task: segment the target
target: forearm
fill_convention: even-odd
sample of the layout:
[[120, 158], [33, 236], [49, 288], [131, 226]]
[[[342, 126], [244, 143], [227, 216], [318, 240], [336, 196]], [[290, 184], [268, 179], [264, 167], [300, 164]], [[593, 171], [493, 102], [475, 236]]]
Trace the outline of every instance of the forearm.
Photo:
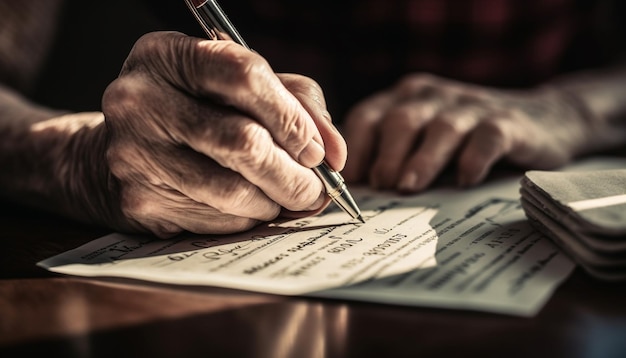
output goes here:
[[108, 176], [105, 164], [104, 149], [106, 142], [103, 115], [99, 112], [72, 114], [39, 107], [30, 103], [18, 94], [0, 86], [0, 165], [3, 169], [0, 173], [0, 194], [5, 198], [66, 216], [75, 219], [88, 222], [107, 223], [113, 221], [101, 209], [115, 194], [115, 188], [111, 187], [109, 191], [93, 190], [96, 186], [102, 187], [103, 183], [113, 186]]
[[581, 143], [578, 154], [584, 154], [611, 149], [626, 144], [626, 65], [614, 68], [598, 70], [592, 70], [562, 77], [552, 81], [549, 85], [562, 90], [576, 101], [579, 101], [581, 111], [585, 112], [587, 131], [587, 143]]

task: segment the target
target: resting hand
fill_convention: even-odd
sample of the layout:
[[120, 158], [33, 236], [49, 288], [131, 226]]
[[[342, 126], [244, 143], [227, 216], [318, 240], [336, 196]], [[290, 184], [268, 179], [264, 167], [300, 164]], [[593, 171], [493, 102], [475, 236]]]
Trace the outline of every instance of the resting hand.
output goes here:
[[471, 186], [483, 181], [495, 163], [506, 160], [520, 167], [542, 169], [555, 167], [564, 164], [581, 151], [583, 145], [587, 142], [585, 129], [588, 119], [585, 110], [575, 99], [554, 88], [542, 88], [525, 91], [509, 91], [492, 89], [453, 81], [429, 75], [420, 74], [406, 77], [397, 86], [368, 98], [358, 105], [348, 114], [344, 129], [349, 150], [348, 162], [343, 173], [347, 181], [368, 181], [371, 186], [381, 189], [394, 189], [405, 192], [417, 192], [426, 189], [451, 162], [456, 166], [457, 181], [460, 186]]
[[118, 183], [120, 220], [116, 225], [134, 231], [150, 231], [161, 237], [168, 237], [185, 230], [198, 233], [221, 233], [245, 230], [263, 221], [277, 217], [283, 209], [309, 214], [318, 211], [328, 204], [321, 182], [310, 168], [320, 163], [325, 155], [331, 166], [339, 170], [344, 166], [346, 155], [345, 143], [331, 123], [319, 86], [310, 79], [294, 75], [276, 75], [262, 57], [230, 41], [206, 41], [174, 33], [152, 33], [138, 41], [126, 61], [118, 79], [107, 88], [103, 100], [103, 112], [106, 118], [107, 162], [114, 179]]

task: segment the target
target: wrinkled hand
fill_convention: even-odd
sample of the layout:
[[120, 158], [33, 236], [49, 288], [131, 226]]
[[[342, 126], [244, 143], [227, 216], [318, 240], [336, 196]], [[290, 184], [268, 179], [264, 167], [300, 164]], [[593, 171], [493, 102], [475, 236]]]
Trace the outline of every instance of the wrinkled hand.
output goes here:
[[107, 89], [103, 98], [103, 110], [106, 120], [107, 142], [106, 156], [109, 168], [119, 188], [120, 227], [135, 231], [149, 231], [161, 237], [168, 237], [185, 230], [197, 233], [225, 233], [246, 230], [259, 223], [277, 217], [284, 209], [305, 215], [321, 210], [328, 202], [321, 182], [310, 168], [320, 163], [325, 155], [331, 167], [341, 170], [347, 157], [345, 143], [330, 121], [321, 90], [315, 82], [302, 76], [275, 74], [262, 57], [230, 41], [209, 41], [188, 37], [178, 33], [153, 33], [144, 36], [136, 43], [125, 63], [119, 77]]
[[505, 160], [521, 167], [541, 169], [551, 168], [564, 164], [577, 154], [586, 140], [587, 112], [575, 98], [557, 89], [545, 87], [526, 91], [505, 91], [461, 83], [425, 74], [409, 75], [391, 89], [374, 95], [360, 103], [348, 114], [344, 129], [349, 150], [348, 162], [343, 174], [347, 181], [367, 181], [373, 187], [381, 189], [393, 189], [405, 192], [417, 192], [426, 189], [451, 162], [456, 166], [457, 181], [460, 186], [474, 185], [484, 180], [495, 163]]

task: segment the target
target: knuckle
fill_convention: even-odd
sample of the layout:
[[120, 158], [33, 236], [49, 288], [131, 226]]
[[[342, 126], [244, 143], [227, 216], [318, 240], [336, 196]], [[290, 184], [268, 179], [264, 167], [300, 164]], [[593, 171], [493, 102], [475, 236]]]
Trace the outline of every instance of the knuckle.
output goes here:
[[291, 185], [286, 186], [287, 190], [285, 196], [287, 199], [285, 206], [286, 209], [296, 211], [306, 210], [308, 208], [319, 198], [320, 191], [313, 190], [314, 186], [309, 181], [302, 178], [294, 178], [290, 184]]
[[390, 110], [384, 119], [385, 125], [393, 128], [397, 131], [414, 131], [423, 123], [424, 119], [422, 116], [419, 116], [415, 109], [408, 106], [401, 106]]
[[332, 116], [328, 110], [326, 109], [324, 109], [320, 111], [320, 115], [326, 122], [331, 123], [333, 122]]
[[255, 208], [251, 215], [256, 219], [269, 220], [276, 218], [280, 212], [280, 208], [278, 204], [274, 203], [271, 205], [260, 204], [260, 201], [265, 200], [264, 195], [259, 188], [249, 182], [239, 174], [228, 178], [220, 183], [219, 190], [213, 191], [208, 199], [208, 204], [218, 212], [223, 214], [232, 215], [236, 217], [242, 217], [250, 214], [241, 214], [244, 213], [251, 213], [250, 209]]
[[143, 34], [139, 37], [132, 48], [131, 53], [137, 53], [143, 55], [147, 55], [152, 54], [164, 47], [164, 45], [171, 41], [179, 41], [188, 37], [181, 33], [176, 31], [154, 31]]
[[131, 176], [132, 170], [132, 166], [128, 165], [128, 160], [133, 157], [132, 151], [129, 146], [117, 145], [113, 145], [108, 147], [105, 154], [110, 171], [113, 175], [119, 179], [123, 179], [127, 178]]
[[150, 200], [146, 200], [140, 192], [128, 186], [122, 188], [120, 196], [120, 208], [124, 216], [142, 223], [143, 218], [153, 218], [157, 215], [154, 204]]
[[131, 50], [131, 54], [135, 54], [140, 56], [153, 53], [160, 44], [160, 37], [156, 34], [158, 33], [150, 32], [140, 36]]
[[242, 167], [249, 168], [261, 168], [264, 162], [267, 158], [273, 142], [271, 135], [267, 129], [254, 122], [247, 121], [230, 130], [221, 132], [218, 144], [215, 148], [215, 159], [222, 164], [237, 171]]
[[291, 148], [297, 151], [305, 146], [308, 142], [310, 134], [305, 119], [300, 115], [298, 115], [296, 109], [286, 109], [283, 113], [279, 121], [280, 125], [279, 136], [280, 136], [279, 141], [287, 148]]
[[181, 232], [182, 228], [177, 224], [168, 220], [163, 210], [163, 206], [155, 202], [151, 199], [151, 195], [147, 195], [142, 189], [131, 185], [127, 185], [122, 188], [120, 195], [120, 210], [122, 214], [129, 222], [133, 222], [139, 224], [143, 229], [151, 232], [161, 238], [169, 238]]
[[419, 72], [407, 75], [398, 81], [394, 89], [397, 95], [402, 98], [409, 97], [414, 95], [425, 91], [428, 92], [432, 91], [435, 86], [437, 82], [437, 78], [433, 74]]
[[184, 78], [184, 85], [193, 91], [204, 95], [208, 94], [219, 97], [223, 104], [235, 106], [242, 101], [250, 101], [250, 95], [261, 88], [263, 82], [259, 76], [268, 76], [269, 73], [273, 73], [265, 60], [260, 56], [231, 41], [216, 41], [206, 40], [200, 41], [189, 39], [182, 44], [189, 50], [182, 51], [184, 55], [189, 57], [180, 60], [186, 65], [179, 64], [180, 77]]
[[509, 138], [509, 133], [507, 129], [507, 125], [503, 121], [499, 120], [488, 120], [481, 122], [478, 126], [477, 131], [483, 132], [483, 137], [492, 138], [492, 142], [506, 142]]
[[294, 92], [300, 93], [304, 95], [308, 96], [312, 98], [318, 99], [323, 91], [319, 83], [312, 79], [308, 77], [300, 75], [291, 75], [288, 81], [283, 82], [288, 88]]
[[399, 88], [405, 87], [412, 88], [418, 87], [426, 85], [432, 85], [436, 81], [436, 77], [430, 73], [422, 72], [417, 72], [408, 75], [402, 78], [398, 83]]
[[271, 136], [267, 129], [253, 122], [249, 122], [242, 126], [236, 131], [234, 141], [235, 149], [240, 152], [248, 153], [252, 152], [256, 154], [258, 144], [266, 141], [267, 140], [271, 140]]
[[258, 197], [258, 189], [250, 184], [246, 184], [245, 180], [240, 176], [236, 176], [231, 180], [224, 182], [218, 192], [214, 193], [213, 201], [211, 204], [215, 209], [223, 213], [234, 214], [236, 207], [240, 208], [254, 205], [255, 201]]
[[[289, 153], [298, 153], [309, 143], [314, 134], [314, 126], [309, 123], [311, 119], [299, 106], [299, 102], [295, 101], [283, 102], [280, 112], [273, 112], [272, 123], [268, 128], [246, 128], [246, 133], [240, 133], [245, 139], [254, 139], [264, 143], [248, 143], [252, 146], [261, 145], [265, 148], [268, 148], [267, 143], [275, 141], [277, 143]], [[256, 121], [255, 124], [260, 127]]]
[[256, 83], [256, 79], [264, 75], [266, 70], [265, 63], [256, 57], [248, 57], [244, 58], [240, 56], [236, 57], [233, 57], [230, 63], [232, 66], [232, 74], [234, 77], [236, 83], [243, 83], [246, 87], [253, 88]]
[[255, 93], [263, 93], [253, 91], [260, 90], [263, 82], [258, 80], [274, 73], [270, 69], [268, 63], [261, 57], [249, 51], [234, 43], [226, 42], [214, 51], [219, 52], [219, 57], [224, 61], [227, 69], [226, 75], [226, 79], [231, 85], [231, 90], [236, 101], [245, 100], [251, 91]]
[[430, 130], [433, 132], [452, 135], [457, 136], [464, 134], [465, 130], [463, 129], [468, 126], [462, 125], [462, 120], [456, 116], [452, 115], [441, 115], [432, 121], [429, 126]]
[[454, 104], [458, 106], [482, 106], [485, 101], [484, 94], [480, 93], [476, 91], [465, 91], [458, 94], [454, 100]]
[[133, 109], [138, 108], [143, 101], [144, 93], [144, 87], [141, 81], [139, 81], [133, 76], [126, 76], [117, 79], [110, 84], [105, 90], [102, 100], [102, 107], [106, 117], [116, 116]]
[[148, 229], [158, 237], [162, 239], [167, 239], [177, 235], [177, 234], [181, 233], [183, 229], [179, 225], [172, 223], [164, 221], [160, 221], [148, 226]]
[[166, 48], [170, 48], [167, 43], [174, 43], [174, 41], [178, 41], [182, 38], [188, 38], [179, 32], [171, 31], [160, 31], [158, 32], [150, 32], [142, 35], [135, 43], [130, 51], [129, 55], [124, 63], [122, 70], [122, 74], [139, 67], [144, 67], [153, 63], [150, 59], [157, 59], [161, 58]]

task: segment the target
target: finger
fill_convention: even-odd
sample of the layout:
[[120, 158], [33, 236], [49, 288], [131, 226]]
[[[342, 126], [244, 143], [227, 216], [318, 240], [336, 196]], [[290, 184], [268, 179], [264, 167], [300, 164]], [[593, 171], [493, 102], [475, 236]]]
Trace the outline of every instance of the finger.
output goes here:
[[[162, 141], [190, 147], [196, 151], [215, 160], [222, 166], [239, 173], [248, 181], [260, 189], [272, 200], [282, 206], [295, 211], [316, 209], [323, 204], [323, 187], [321, 182], [311, 170], [297, 163], [280, 147], [276, 145], [268, 130], [258, 122], [231, 108], [216, 105], [208, 101], [195, 101], [170, 88], [164, 87], [158, 92], [148, 90], [150, 83], [141, 78], [141, 74], [125, 75], [108, 89], [105, 102], [112, 117], [134, 118], [134, 121], [112, 121], [111, 130], [121, 134], [120, 138], [127, 138], [129, 133], [140, 138], [129, 138], [129, 142], [147, 143], [151, 146], [158, 146]], [[145, 106], [136, 103], [150, 104]], [[248, 213], [236, 213], [244, 215]]]
[[175, 161], [161, 162], [163, 166], [163, 173], [159, 176], [166, 179], [168, 185], [190, 199], [214, 208], [221, 213], [265, 221], [273, 219], [280, 213], [280, 206], [266, 195], [261, 189], [247, 180], [240, 174], [224, 168], [201, 154], [190, 150], [179, 150], [180, 154], [168, 158], [176, 158]]
[[281, 217], [290, 218], [299, 218], [317, 215], [323, 211], [331, 202], [330, 196], [326, 195], [323, 202], [321, 206], [316, 209], [312, 210], [304, 211], [294, 211], [283, 209], [280, 214]]
[[476, 127], [470, 135], [467, 142], [459, 156], [458, 171], [458, 182], [460, 186], [469, 186], [477, 184], [481, 182], [485, 179], [493, 165], [500, 159], [513, 150], [515, 138], [515, 129], [512, 125], [512, 122], [502, 117], [495, 117], [490, 119], [481, 121]]
[[346, 118], [343, 132], [345, 135], [348, 151], [348, 156], [346, 164], [342, 174], [346, 181], [351, 182], [358, 182], [365, 179], [369, 170], [377, 145], [378, 138], [377, 133], [382, 117], [394, 103], [394, 96], [390, 93], [381, 93], [367, 99], [360, 103], [350, 111]]
[[117, 144], [109, 149], [107, 154], [112, 173], [127, 186], [135, 183], [152, 188], [157, 192], [164, 190], [172, 190], [181, 196], [225, 214], [263, 220], [269, 220], [275, 218], [280, 212], [280, 206], [266, 196], [261, 190], [238, 174], [220, 166], [216, 163], [203, 155], [186, 148], [178, 148], [154, 143], [148, 148], [142, 148], [132, 144]]
[[247, 217], [242, 217], [225, 214], [189, 200], [184, 206], [184, 209], [177, 206], [172, 208], [164, 220], [168, 220], [175, 222], [179, 226], [186, 231], [198, 234], [227, 234], [245, 231], [252, 228], [267, 220], [259, 220]]
[[341, 171], [345, 165], [347, 154], [347, 149], [346, 142], [332, 122], [331, 116], [326, 107], [325, 97], [321, 88], [318, 83], [309, 78], [303, 76], [291, 74], [278, 74], [279, 77], [285, 86], [301, 103], [313, 119], [322, 137], [325, 148], [325, 159], [332, 168], [337, 171]]
[[382, 120], [383, 126], [380, 127], [380, 142], [374, 163], [370, 172], [370, 183], [374, 188], [385, 189], [396, 187], [400, 170], [404, 164], [409, 154], [413, 149], [422, 129], [427, 122], [431, 120], [436, 104], [432, 102], [407, 102], [389, 110]]
[[467, 133], [477, 124], [477, 109], [470, 107], [463, 107], [446, 110], [439, 114], [425, 127], [423, 140], [416, 151], [404, 166], [398, 185], [398, 189], [405, 192], [415, 192], [423, 190], [431, 184], [451, 160]]
[[284, 87], [267, 62], [259, 55], [233, 42], [204, 40], [185, 36], [178, 32], [145, 34], [136, 44], [124, 67], [124, 71], [128, 71], [137, 66], [146, 66], [147, 70], [160, 76], [167, 82], [180, 89], [199, 97], [216, 99], [249, 115], [264, 125], [278, 144], [303, 165], [310, 167], [317, 165], [323, 160], [324, 154], [323, 141], [311, 117], [296, 98]]
[[[236, 112], [222, 115], [222, 120], [216, 120], [208, 126], [191, 134], [189, 140], [189, 145], [195, 150], [213, 159], [222, 166], [241, 174], [245, 179], [259, 188], [271, 199], [282, 206], [290, 210], [298, 211], [315, 209], [322, 205], [324, 189], [322, 183], [312, 170], [294, 161], [285, 150], [276, 145], [269, 131], [257, 122]], [[208, 111], [214, 111], [209, 107]]]
[[[126, 187], [123, 193], [122, 209], [125, 215], [145, 230], [152, 233], [161, 238], [168, 238], [176, 235], [185, 230], [191, 232], [201, 234], [220, 234], [244, 231], [258, 225], [261, 221], [253, 219], [224, 214], [213, 208], [180, 195], [177, 191], [160, 189], [156, 191], [154, 187], [134, 183]], [[130, 193], [133, 195], [123, 195]]]

